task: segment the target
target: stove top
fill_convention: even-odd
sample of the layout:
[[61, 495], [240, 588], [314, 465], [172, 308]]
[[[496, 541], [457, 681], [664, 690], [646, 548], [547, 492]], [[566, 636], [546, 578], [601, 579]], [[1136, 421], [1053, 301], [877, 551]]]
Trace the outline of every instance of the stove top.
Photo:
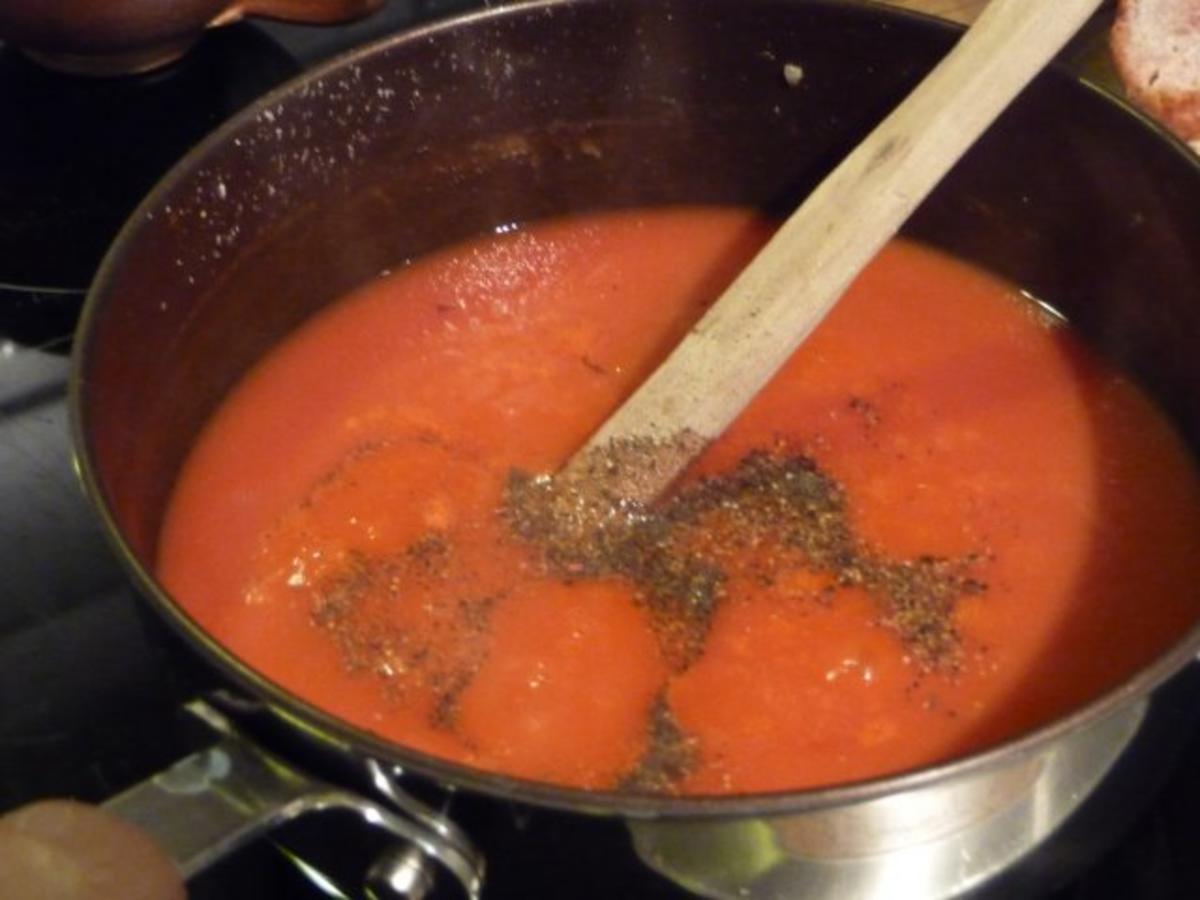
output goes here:
[[[180, 705], [191, 696], [186, 667], [156, 639], [81, 494], [71, 465], [65, 398], [71, 334], [87, 282], [121, 222], [152, 184], [200, 137], [255, 97], [324, 58], [392, 31], [475, 5], [469, 0], [397, 0], [363, 23], [326, 28], [253, 23], [210, 33], [190, 56], [166, 71], [128, 79], [88, 81], [47, 73], [0, 44], [0, 120], [7, 124], [0, 150], [0, 573], [0, 811], [49, 795], [102, 801], [195, 748], [203, 736]], [[1053, 839], [987, 894], [997, 896], [1044, 896], [1064, 900], [1116, 897], [1151, 900], [1200, 896], [1200, 855], [1195, 854], [1200, 804], [1200, 673], [1188, 670], [1155, 700], [1151, 726], [1169, 739], [1123, 761], [1108, 783]], [[553, 813], [478, 797], [458, 797], [452, 815], [488, 857], [485, 897], [670, 898], [690, 896], [640, 864], [621, 823]], [[192, 898], [359, 896], [355, 880], [368, 839], [355, 821], [302, 822], [249, 847], [191, 882]], [[296, 860], [316, 845], [330, 883], [318, 884]], [[458, 896], [453, 884], [442, 884], [434, 896]]]

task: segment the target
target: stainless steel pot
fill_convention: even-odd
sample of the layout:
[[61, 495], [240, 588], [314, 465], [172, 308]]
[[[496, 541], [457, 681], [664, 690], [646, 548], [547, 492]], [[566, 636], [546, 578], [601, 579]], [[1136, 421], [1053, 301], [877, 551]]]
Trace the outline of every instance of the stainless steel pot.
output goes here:
[[[644, 860], [700, 894], [727, 897], [954, 895], [986, 881], [1051, 832], [1103, 776], [1139, 727], [1148, 694], [1196, 654], [1200, 631], [1195, 629], [1112, 692], [1069, 716], [985, 753], [893, 777], [821, 790], [715, 798], [652, 797], [565, 789], [467, 769], [388, 743], [323, 714], [252, 671], [201, 630], [153, 579], [157, 533], [172, 483], [197, 430], [246, 367], [304, 318], [385, 267], [497, 225], [571, 211], [638, 204], [730, 201], [786, 211], [909, 89], [956, 38], [952, 27], [865, 3], [825, 0], [534, 0], [422, 29], [351, 54], [259, 101], [191, 153], [140, 207], [109, 254], [90, 293], [76, 345], [72, 406], [80, 470], [115, 545], [154, 610], [217, 675], [285, 723], [286, 744], [324, 747], [335, 757], [527, 803], [626, 819]], [[990, 268], [1056, 304], [1088, 338], [1135, 373], [1159, 399], [1193, 448], [1200, 447], [1200, 167], [1187, 150], [1110, 97], [1058, 70], [1041, 77], [925, 205], [909, 227], [912, 235]], [[243, 796], [257, 788], [228, 786], [237, 766], [219, 766], [188, 786], [189, 796]], [[243, 833], [279, 815], [259, 809]], [[789, 63], [804, 67], [799, 86], [783, 74]]]

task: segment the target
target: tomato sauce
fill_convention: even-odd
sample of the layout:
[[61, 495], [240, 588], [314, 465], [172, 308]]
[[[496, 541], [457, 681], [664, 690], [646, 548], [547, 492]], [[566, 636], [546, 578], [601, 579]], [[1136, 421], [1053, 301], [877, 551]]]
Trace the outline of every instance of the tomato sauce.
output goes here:
[[1061, 715], [1131, 675], [1200, 618], [1200, 482], [1181, 439], [1135, 385], [1085, 349], [1069, 330], [1006, 283], [930, 249], [896, 240], [863, 273], [833, 313], [686, 478], [695, 486], [729, 471], [756, 449], [787, 447], [836, 484], [857, 543], [899, 571], [932, 560], [959, 560], [974, 587], [945, 608], [958, 644], [952, 661], [930, 661], [891, 622], [869, 586], [813, 565], [737, 566], [725, 574], [696, 655], [682, 662], [665, 652], [652, 607], [639, 586], [622, 577], [561, 577], [500, 516], [513, 470], [553, 472], [658, 363], [770, 234], [770, 225], [746, 210], [682, 208], [606, 213], [545, 223], [459, 245], [379, 278], [306, 323], [256, 366], [213, 415], [181, 472], [162, 532], [158, 574], [199, 625], [265, 676], [323, 709], [400, 744], [484, 769], [571, 786], [694, 793], [738, 793], [825, 785], [895, 772], [980, 749]]

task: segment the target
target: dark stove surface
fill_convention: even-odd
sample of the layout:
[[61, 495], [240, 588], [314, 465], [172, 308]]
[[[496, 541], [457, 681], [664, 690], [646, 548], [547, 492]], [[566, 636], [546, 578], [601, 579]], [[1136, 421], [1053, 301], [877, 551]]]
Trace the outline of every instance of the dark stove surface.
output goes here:
[[[208, 36], [190, 57], [165, 73], [120, 81], [83, 82], [42, 72], [9, 48], [0, 50], [0, 280], [0, 811], [49, 795], [100, 801], [169, 763], [197, 743], [197, 729], [179, 709], [191, 689], [178, 659], [149, 634], [138, 602], [105, 544], [78, 488], [71, 464], [65, 400], [70, 335], [89, 276], [123, 219], [159, 176], [202, 135], [261, 93], [323, 58], [400, 28], [474, 5], [470, 0], [395, 0], [371, 20], [330, 29], [258, 24], [231, 27]], [[1136, 763], [1154, 773], [1088, 804], [1103, 826], [1078, 817], [1024, 868], [1064, 874], [1002, 883], [998, 896], [1033, 896], [1032, 881], [1057, 900], [1121, 897], [1148, 900], [1199, 897], [1200, 730], [1197, 726], [1198, 672], [1186, 672], [1156, 704], [1156, 727], [1171, 737], [1170, 750]], [[453, 815], [489, 858], [486, 897], [667, 898], [689, 896], [639, 864], [620, 823], [544, 812], [480, 798], [458, 798]], [[303, 823], [252, 846], [191, 883], [192, 898], [359, 896], [352, 880], [367, 840], [354, 822]], [[319, 845], [324, 856], [339, 843], [328, 870], [342, 889], [319, 888], [297, 868], [290, 850]], [[446, 884], [437, 896], [457, 896]]]
[[11, 47], [0, 53], [0, 121], [7, 123], [11, 137], [0, 145], [0, 206], [4, 211], [4, 224], [0, 228], [0, 282], [24, 286], [85, 289], [109, 240], [139, 199], [188, 147], [247, 102], [300, 70], [300, 66], [281, 45], [251, 27], [214, 30], [192, 53], [168, 70], [128, 79], [86, 79], [56, 74], [40, 68]]

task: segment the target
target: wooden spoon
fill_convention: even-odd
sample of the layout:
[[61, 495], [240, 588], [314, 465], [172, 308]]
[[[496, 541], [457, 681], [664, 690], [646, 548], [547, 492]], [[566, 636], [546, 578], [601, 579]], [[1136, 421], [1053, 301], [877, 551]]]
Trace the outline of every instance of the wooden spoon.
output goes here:
[[1095, 12], [1103, 0], [992, 0], [954, 48], [915, 90], [820, 184], [663, 363], [569, 461], [560, 474], [568, 480], [586, 479], [598, 472], [621, 470], [620, 493], [624, 499], [646, 503], [663, 491], [699, 451], [724, 430], [832, 308], [845, 289], [969, 147]]

